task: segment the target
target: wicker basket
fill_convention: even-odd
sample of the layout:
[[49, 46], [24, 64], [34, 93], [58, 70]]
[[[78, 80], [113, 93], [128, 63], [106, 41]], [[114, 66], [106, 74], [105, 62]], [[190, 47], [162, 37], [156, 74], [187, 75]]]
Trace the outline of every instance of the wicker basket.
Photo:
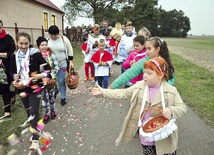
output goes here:
[[153, 116], [155, 117], [153, 117], [147, 121], [147, 122], [142, 125], [143, 130], [146, 134], [147, 133], [153, 132], [163, 127], [168, 123], [169, 123], [170, 120], [166, 118], [163, 116], [162, 115], [162, 109], [158, 108], [151, 107], [146, 109], [145, 109], [141, 115], [140, 119], [142, 120], [143, 117], [146, 112], [148, 111], [152, 112], [150, 114]]
[[55, 86], [56, 86], [56, 79], [49, 79], [49, 80], [46, 84], [44, 88], [45, 89], [49, 89]]
[[74, 71], [74, 70], [72, 67], [69, 71], [68, 75], [66, 77], [66, 83], [69, 89], [76, 89], [78, 87], [79, 83], [79, 77], [78, 72]]

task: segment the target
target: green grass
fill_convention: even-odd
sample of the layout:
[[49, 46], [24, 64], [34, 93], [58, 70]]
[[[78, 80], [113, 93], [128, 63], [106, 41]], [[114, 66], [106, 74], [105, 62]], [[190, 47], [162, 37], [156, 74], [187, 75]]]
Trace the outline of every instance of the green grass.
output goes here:
[[182, 59], [181, 57], [174, 54], [171, 54], [176, 73], [175, 72], [176, 78], [176, 80], [175, 85], [178, 90], [180, 93], [185, 103], [201, 118], [209, 125], [213, 128], [214, 128], [214, 103], [213, 105], [214, 97], [214, 85], [213, 81], [214, 77], [214, 73], [207, 70], [201, 67], [197, 66], [193, 64], [189, 61]]
[[164, 38], [164, 39], [167, 43], [168, 45], [179, 46], [189, 48], [203, 50], [213, 50], [214, 48], [214, 37], [189, 37], [187, 38]]

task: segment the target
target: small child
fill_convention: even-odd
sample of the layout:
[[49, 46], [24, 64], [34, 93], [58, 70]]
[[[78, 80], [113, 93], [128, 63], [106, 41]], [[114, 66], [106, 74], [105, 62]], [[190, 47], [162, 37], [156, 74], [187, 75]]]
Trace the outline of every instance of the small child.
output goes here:
[[106, 50], [111, 53], [111, 54], [114, 58], [113, 52], [115, 47], [115, 42], [113, 38], [111, 38], [110, 33], [110, 31], [107, 31], [104, 33], [106, 46], [105, 49]]
[[[131, 24], [127, 24], [126, 27], [126, 32], [122, 37], [119, 43], [118, 48], [118, 56], [114, 58], [116, 62], [118, 62], [122, 64], [128, 56], [128, 55], [131, 51], [133, 48], [133, 39], [137, 36], [131, 31], [133, 30], [133, 26]], [[122, 69], [121, 67], [121, 73], [125, 72], [124, 71], [123, 67]]]
[[[98, 95], [103, 94], [104, 97], [119, 99], [132, 99], [128, 114], [125, 118], [125, 121], [121, 132], [119, 136], [116, 141], [116, 146], [121, 142], [130, 142], [134, 137], [140, 126], [140, 131], [141, 131], [142, 127], [142, 122], [146, 121], [152, 117], [150, 111], [143, 115], [142, 120], [141, 119], [141, 115], [143, 110], [149, 107], [154, 107], [163, 109], [161, 114], [167, 119], [177, 119], [181, 117], [186, 113], [187, 109], [186, 105], [183, 102], [176, 88], [172, 86], [167, 82], [168, 78], [168, 65], [164, 59], [160, 57], [155, 58], [151, 59], [144, 64], [144, 80], [138, 82], [132, 86], [126, 89], [102, 89], [101, 87], [97, 86], [92, 89], [92, 95]], [[143, 149], [143, 154], [146, 155], [174, 155], [176, 154], [178, 138], [178, 130], [177, 128], [169, 135], [161, 140], [149, 142], [145, 140], [145, 136], [143, 137], [140, 132], [140, 138]]]
[[[59, 70], [58, 63], [55, 53], [52, 52], [48, 47], [48, 41], [43, 37], [38, 37], [37, 41], [36, 39], [37, 45], [43, 57], [48, 63], [51, 67], [51, 77], [52, 79], [56, 79], [56, 76]], [[42, 104], [44, 111], [44, 118], [43, 120], [44, 124], [47, 124], [49, 120], [49, 114], [51, 117], [51, 119], [55, 119], [56, 115], [55, 110], [55, 100], [56, 102], [55, 93], [55, 87], [52, 87], [48, 89], [44, 89], [41, 94], [42, 96]], [[50, 107], [50, 112], [49, 109], [49, 105]]]
[[98, 44], [99, 50], [95, 52], [91, 59], [95, 67], [95, 72], [96, 80], [97, 80], [100, 87], [107, 88], [108, 86], [109, 69], [112, 64], [113, 60], [113, 58], [111, 54], [107, 51], [105, 49], [105, 41], [104, 39], [100, 39], [98, 42]]
[[[146, 50], [144, 45], [145, 43], [145, 38], [143, 36], [139, 35], [135, 37], [133, 41], [134, 49], [128, 56], [126, 60], [123, 62], [122, 67], [127, 70], [129, 68], [139, 60], [145, 57], [146, 55]], [[140, 73], [139, 75], [134, 78], [130, 80], [128, 84], [126, 84], [125, 88], [126, 88], [134, 84], [138, 81], [142, 80], [143, 76], [143, 73]]]
[[[99, 33], [100, 29], [100, 26], [97, 24], [95, 24], [93, 29], [93, 33], [90, 35], [89, 35], [87, 43], [87, 47], [85, 51], [83, 53], [85, 57], [84, 60], [85, 66], [84, 64], [85, 76], [86, 76], [84, 80], [85, 81], [89, 81], [87, 80], [94, 81], [94, 67], [92, 61], [91, 63], [91, 58], [94, 53], [98, 50], [98, 40], [101, 39], [105, 39], [105, 37], [101, 34]], [[91, 72], [91, 76], [89, 79], [89, 67]]]
[[140, 35], [144, 36], [146, 40], [150, 38], [151, 38], [151, 32], [145, 27], [141, 28], [138, 32], [138, 35]]

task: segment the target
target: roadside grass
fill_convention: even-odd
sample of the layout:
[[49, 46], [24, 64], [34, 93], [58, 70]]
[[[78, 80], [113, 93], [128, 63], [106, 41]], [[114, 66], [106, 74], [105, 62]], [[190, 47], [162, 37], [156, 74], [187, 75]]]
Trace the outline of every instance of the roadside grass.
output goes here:
[[182, 97], [185, 103], [202, 119], [210, 126], [214, 129], [214, 85], [213, 81], [214, 77], [214, 73], [203, 68], [195, 65], [189, 61], [186, 60], [181, 58], [181, 57], [171, 53], [173, 64], [175, 68], [175, 73], [176, 79], [175, 86], [178, 90]]
[[[11, 108], [11, 118], [7, 119], [4, 119], [0, 120], [0, 144], [7, 146], [7, 139], [11, 134], [16, 133], [18, 136], [21, 132], [20, 128], [17, 127], [25, 122], [24, 121], [28, 118], [27, 117], [26, 112], [20, 100], [18, 94], [16, 97], [16, 102]], [[74, 53], [74, 60], [75, 70], [79, 70], [83, 63], [83, 57], [80, 49], [80, 45], [73, 45]], [[4, 109], [2, 108], [0, 108], [0, 118], [4, 113]], [[40, 109], [41, 118], [43, 117], [42, 106]], [[1, 99], [0, 103], [0, 107], [3, 107], [3, 103]], [[12, 89], [14, 89], [13, 86]]]

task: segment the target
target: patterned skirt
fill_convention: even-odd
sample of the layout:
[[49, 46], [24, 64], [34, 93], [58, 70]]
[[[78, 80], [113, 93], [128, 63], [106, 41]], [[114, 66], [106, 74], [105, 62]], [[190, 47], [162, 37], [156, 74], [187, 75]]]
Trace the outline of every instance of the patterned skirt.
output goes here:
[[[154, 146], [148, 146], [142, 145], [144, 155], [156, 155], [156, 147]], [[176, 155], [176, 151], [172, 153], [164, 154], [165, 155]]]

